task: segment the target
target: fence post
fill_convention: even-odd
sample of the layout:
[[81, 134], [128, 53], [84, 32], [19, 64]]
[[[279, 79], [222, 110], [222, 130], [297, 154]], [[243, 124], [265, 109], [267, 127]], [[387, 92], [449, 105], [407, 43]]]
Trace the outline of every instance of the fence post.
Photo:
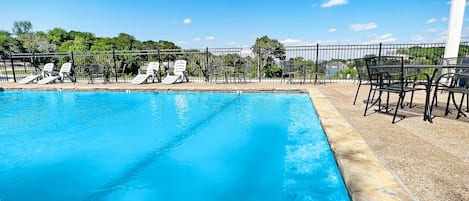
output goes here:
[[114, 68], [115, 78], [116, 84], [118, 81], [118, 75], [117, 71], [118, 71], [116, 64], [115, 49], [112, 50], [113, 62]]
[[159, 65], [158, 76], [161, 81], [161, 77], [162, 75], [161, 68], [164, 64], [162, 63], [161, 58], [160, 50], [161, 49], [157, 48], [157, 54]]
[[16, 81], [16, 76], [14, 66], [13, 57], [11, 52], [10, 55], [10, 59], [11, 63], [12, 67], [11, 65], [13, 75], [13, 79], [15, 83]]
[[[318, 72], [318, 66], [319, 50], [319, 43], [317, 43], [316, 46], [316, 54], [315, 69], [315, 83], [316, 85], [318, 74], [317, 74]], [[324, 69], [325, 72], [323, 73], [326, 73], [326, 69]], [[324, 76], [326, 76], [325, 74]]]
[[380, 43], [379, 46], [379, 52], [378, 57], [380, 58], [381, 57], [382, 49], [382, 43]]
[[74, 60], [74, 55], [72, 50], [70, 53], [71, 54], [72, 66], [75, 67]]
[[261, 69], [260, 71], [261, 67], [261, 60], [262, 62], [261, 55], [262, 57], [261, 52], [261, 48], [259, 47], [257, 51], [258, 53], [258, 66], [257, 71], [258, 77], [258, 81], [261, 82]]
[[205, 70], [204, 68], [203, 72], [205, 79], [206, 82], [209, 82], [209, 73], [208, 75], [209, 67], [209, 54], [208, 47], [206, 47], [206, 53], [205, 51], [206, 57], [206, 61]]
[[8, 73], [6, 65], [6, 60], [5, 62], [6, 58], [2, 55], [0, 58], [2, 59], [4, 67], [6, 78], [8, 83], [9, 80]]
[[37, 70], [38, 69], [38, 65], [36, 61], [36, 56], [34, 51], [32, 54], [32, 59], [31, 57], [33, 68], [34, 66], [34, 70]]
[[73, 78], [74, 76], [74, 81], [72, 82], [76, 83], [76, 76], [77, 78], [75, 68], [74, 58], [74, 54], [73, 51], [70, 52], [71, 56], [72, 64], [72, 69], [74, 74]]

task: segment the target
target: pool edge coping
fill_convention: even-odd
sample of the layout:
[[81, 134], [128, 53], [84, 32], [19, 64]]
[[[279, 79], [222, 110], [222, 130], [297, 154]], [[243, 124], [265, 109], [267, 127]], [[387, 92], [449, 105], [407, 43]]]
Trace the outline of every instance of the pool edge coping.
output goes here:
[[329, 100], [317, 89], [308, 89], [309, 96], [318, 115], [334, 156], [335, 158], [351, 199], [355, 201], [380, 201], [395, 200], [410, 201], [417, 200], [415, 196], [405, 187], [395, 174], [390, 171], [377, 157], [370, 148], [366, 142], [345, 119], [337, 110]]

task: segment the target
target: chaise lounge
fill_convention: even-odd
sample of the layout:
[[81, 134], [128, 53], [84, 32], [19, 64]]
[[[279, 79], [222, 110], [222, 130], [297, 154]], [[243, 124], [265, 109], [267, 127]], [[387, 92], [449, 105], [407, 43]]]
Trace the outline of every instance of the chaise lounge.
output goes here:
[[176, 60], [175, 62], [173, 75], [169, 75], [169, 74], [163, 79], [162, 83], [165, 84], [173, 84], [177, 82], [183, 82], [185, 78], [186, 82], [188, 82], [189, 81], [187, 76], [186, 73], [186, 69], [187, 61], [183, 60]]
[[159, 82], [159, 77], [158, 77], [160, 69], [160, 65], [159, 62], [150, 62], [147, 67], [146, 72], [145, 74], [139, 74], [133, 79], [131, 83], [134, 84], [141, 84], [147, 81], [151, 76], [153, 83], [156, 75], [158, 79]]
[[26, 77], [19, 81], [20, 84], [27, 84], [32, 82], [37, 79], [42, 78], [43, 78], [49, 75], [53, 72], [54, 64], [55, 63], [46, 63], [43, 67], [43, 68], [40, 74], [30, 75]]
[[[50, 76], [47, 76], [42, 79], [38, 81], [38, 84], [47, 84], [53, 82], [54, 82], [58, 79], [60, 79], [62, 83], [63, 82], [66, 75], [73, 83], [73, 80], [71, 76], [72, 64], [73, 63], [68, 62], [63, 64], [62, 64], [61, 68], [58, 74], [55, 72], [52, 71]], [[51, 75], [54, 74], [55, 73], [55, 75]]]

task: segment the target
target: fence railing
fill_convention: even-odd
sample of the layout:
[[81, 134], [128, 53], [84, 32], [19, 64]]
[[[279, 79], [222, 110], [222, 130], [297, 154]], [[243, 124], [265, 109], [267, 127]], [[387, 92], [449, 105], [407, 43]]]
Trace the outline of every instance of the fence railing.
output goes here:
[[[44, 64], [53, 62], [57, 72], [63, 63], [71, 61], [74, 67], [73, 72], [77, 82], [88, 82], [90, 77], [90, 65], [103, 65], [105, 70], [98, 80], [110, 82], [128, 82], [137, 74], [143, 70], [148, 62], [157, 61], [165, 68], [161, 75], [171, 72], [176, 60], [183, 59], [187, 61], [187, 74], [192, 82], [232, 82], [236, 81], [255, 82], [271, 82], [294, 81], [303, 82], [308, 81], [315, 82], [319, 79], [331, 81], [352, 81], [356, 76], [355, 63], [352, 59], [370, 56], [401, 56], [414, 63], [431, 64], [440, 64], [444, 51], [445, 43], [399, 44], [385, 44], [357, 45], [327, 45], [295, 46], [285, 46], [283, 50], [275, 52], [267, 48], [260, 49], [246, 48], [220, 48], [140, 50], [94, 52], [44, 53], [13, 53], [0, 59], [0, 82], [16, 82], [30, 74], [40, 72]], [[461, 42], [459, 52], [460, 58], [469, 55], [469, 42]], [[292, 63], [288, 70], [284, 64], [287, 62]]]

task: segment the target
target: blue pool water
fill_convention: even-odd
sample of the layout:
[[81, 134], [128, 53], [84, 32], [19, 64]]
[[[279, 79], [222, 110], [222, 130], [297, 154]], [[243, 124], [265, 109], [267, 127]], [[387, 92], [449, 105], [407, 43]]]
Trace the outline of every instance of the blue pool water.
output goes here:
[[36, 92], [6, 91], [0, 93], [0, 201], [33, 200], [61, 201], [82, 200], [101, 200], [224, 201], [329, 200], [349, 200], [347, 193], [315, 111], [308, 96], [304, 94], [252, 94], [218, 93], [165, 93], [77, 92]]

